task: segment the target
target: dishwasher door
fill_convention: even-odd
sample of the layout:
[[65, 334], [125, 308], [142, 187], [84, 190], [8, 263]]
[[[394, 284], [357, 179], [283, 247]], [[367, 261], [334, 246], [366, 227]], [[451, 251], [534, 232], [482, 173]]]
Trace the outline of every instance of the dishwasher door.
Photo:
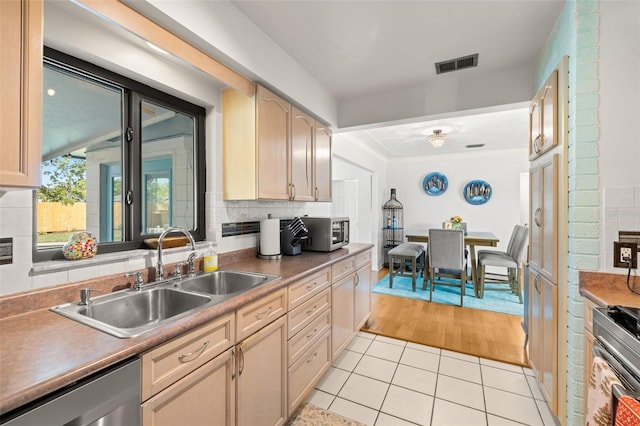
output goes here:
[[13, 426], [90, 426], [135, 426], [141, 424], [140, 411], [140, 391], [141, 387], [140, 376], [140, 361], [137, 357], [120, 363], [95, 374], [16, 411], [8, 414], [7, 418], [2, 418], [1, 424]]

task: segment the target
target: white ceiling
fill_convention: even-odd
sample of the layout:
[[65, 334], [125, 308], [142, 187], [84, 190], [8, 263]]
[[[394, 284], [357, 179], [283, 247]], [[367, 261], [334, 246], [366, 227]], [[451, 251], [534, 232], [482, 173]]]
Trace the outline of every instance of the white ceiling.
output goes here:
[[[455, 72], [471, 73], [492, 71], [523, 64], [532, 66], [553, 27], [564, 5], [564, 0], [504, 0], [496, 1], [474, 0], [466, 1], [448, 0], [386, 1], [353, 0], [345, 1], [311, 0], [230, 0], [233, 4], [329, 90], [339, 100], [352, 99], [378, 91], [426, 83], [437, 78], [434, 63], [479, 53], [478, 67]], [[500, 149], [527, 145], [528, 137], [528, 118], [526, 105], [519, 104], [496, 111], [482, 111], [481, 115], [450, 116], [436, 120], [414, 122], [408, 116], [406, 122], [388, 127], [358, 130], [354, 136], [377, 141], [376, 149], [385, 155], [406, 156], [465, 151], [468, 144], [485, 143], [484, 149]], [[424, 132], [430, 133], [435, 128], [447, 129], [450, 136], [445, 146], [436, 149], [426, 142]]]

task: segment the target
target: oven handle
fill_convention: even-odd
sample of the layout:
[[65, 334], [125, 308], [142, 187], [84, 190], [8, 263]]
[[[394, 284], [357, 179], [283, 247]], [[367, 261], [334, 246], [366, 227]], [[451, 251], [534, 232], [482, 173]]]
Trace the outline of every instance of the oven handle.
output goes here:
[[623, 379], [627, 381], [628, 385], [632, 386], [634, 391], [640, 392], [640, 382], [633, 376], [640, 377], [640, 371], [633, 365], [617, 350], [605, 339], [600, 336], [597, 336], [592, 349], [594, 355], [599, 356], [606, 360], [611, 366]]

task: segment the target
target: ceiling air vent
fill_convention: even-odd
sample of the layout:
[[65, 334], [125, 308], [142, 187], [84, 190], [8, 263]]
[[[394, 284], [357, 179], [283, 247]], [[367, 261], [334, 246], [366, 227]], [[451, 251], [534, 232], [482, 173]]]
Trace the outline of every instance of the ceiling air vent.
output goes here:
[[466, 56], [454, 59], [436, 63], [435, 65], [436, 69], [436, 73], [439, 74], [459, 70], [472, 67], [476, 67], [478, 64], [478, 54], [474, 54], [472, 55]]

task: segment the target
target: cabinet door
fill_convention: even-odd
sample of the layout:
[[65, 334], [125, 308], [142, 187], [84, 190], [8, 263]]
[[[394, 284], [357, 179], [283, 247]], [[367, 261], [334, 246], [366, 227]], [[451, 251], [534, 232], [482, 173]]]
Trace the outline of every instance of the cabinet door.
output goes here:
[[542, 252], [540, 268], [543, 275], [555, 283], [557, 282], [558, 238], [557, 232], [558, 214], [557, 204], [558, 196], [558, 162], [559, 157], [556, 153], [551, 160], [541, 165], [542, 205], [542, 225], [541, 244]]
[[357, 270], [356, 275], [354, 291], [354, 331], [356, 332], [367, 322], [371, 309], [370, 287], [371, 279], [371, 264], [367, 263], [362, 267]]
[[331, 145], [331, 133], [327, 127], [316, 121], [314, 157], [315, 171], [315, 201], [331, 201], [332, 197], [332, 164], [331, 160], [332, 156]]
[[[283, 425], [287, 419], [286, 398], [287, 367], [286, 346], [286, 317], [281, 317], [266, 327], [246, 339], [237, 346], [238, 354], [237, 399], [237, 416], [238, 424], [247, 426], [260, 425]], [[217, 424], [212, 421], [206, 424]]]
[[291, 105], [279, 97], [262, 87], [258, 85], [256, 96], [256, 122], [256, 127], [258, 154], [257, 159], [258, 198], [285, 200], [290, 198], [288, 175], [287, 177], [289, 155], [287, 151], [290, 139], [290, 129]]
[[529, 320], [528, 325], [529, 341], [528, 345], [529, 357], [529, 362], [532, 369], [537, 372], [541, 371], [542, 367], [542, 350], [541, 307], [542, 289], [540, 281], [541, 277], [531, 266], [529, 269]]
[[43, 5], [41, 1], [16, 0], [2, 0], [0, 4], [0, 25], [2, 29], [2, 48], [0, 52], [0, 85], [2, 92], [0, 103], [0, 138], [1, 142], [0, 165], [0, 187], [40, 187], [41, 140], [43, 67], [42, 63]]
[[557, 363], [557, 285], [541, 276], [540, 282], [542, 287], [541, 309], [542, 329], [542, 367], [539, 378], [543, 392], [550, 406], [553, 413], [557, 415], [557, 378], [558, 380]]
[[536, 159], [539, 155], [539, 141], [541, 137], [541, 105], [540, 94], [538, 92], [532, 100], [529, 107], [529, 124], [530, 128], [529, 135], [529, 159]]
[[548, 79], [540, 90], [541, 94], [541, 137], [539, 141], [538, 151], [541, 155], [558, 144], [558, 121], [557, 117], [558, 107], [558, 70], [554, 70]]
[[530, 104], [529, 111], [530, 136], [529, 143], [529, 158], [532, 160], [543, 154], [557, 145], [559, 140], [558, 135], [558, 71], [554, 70], [550, 76], [534, 97]]
[[554, 282], [557, 282], [557, 256], [558, 244], [557, 231], [558, 211], [557, 207], [558, 193], [558, 157], [556, 153], [550, 160], [536, 165], [530, 171], [530, 210], [531, 214], [530, 223], [530, 264], [536, 268], [546, 277]]
[[235, 425], [235, 384], [232, 378], [234, 365], [233, 353], [230, 349], [220, 355], [142, 404], [142, 422], [144, 426], [172, 426], [187, 423], [197, 425]]
[[346, 346], [354, 333], [354, 294], [355, 274], [353, 273], [332, 284], [332, 299], [331, 303], [332, 315], [332, 360], [335, 360]]
[[290, 169], [290, 193], [291, 199], [302, 201], [313, 201], [315, 197], [315, 191], [314, 180], [315, 168], [313, 163], [314, 133], [314, 120], [306, 114], [292, 106], [290, 157], [289, 165]]

